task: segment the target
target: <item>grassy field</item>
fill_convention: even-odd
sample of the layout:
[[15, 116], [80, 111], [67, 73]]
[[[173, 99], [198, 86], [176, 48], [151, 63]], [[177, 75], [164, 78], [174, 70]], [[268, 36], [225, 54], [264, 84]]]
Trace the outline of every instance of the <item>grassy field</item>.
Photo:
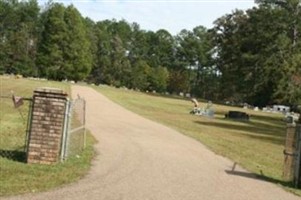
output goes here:
[[[214, 104], [215, 113], [214, 118], [210, 118], [199, 116], [189, 114], [193, 106], [189, 100], [166, 97], [150, 94], [146, 94], [128, 90], [112, 88], [107, 86], [95, 87], [94, 88], [126, 108], [150, 119], [164, 124], [175, 129], [184, 134], [196, 139], [218, 154], [229, 158], [238, 163], [246, 169], [256, 174], [260, 177], [268, 181], [276, 183], [301, 196], [301, 191], [292, 188], [290, 183], [282, 182], [282, 174], [284, 157], [283, 153], [285, 140], [286, 129], [286, 125], [283, 121], [283, 114], [277, 114], [258, 112], [251, 110], [247, 110], [240, 108]], [[233, 110], [246, 112], [251, 116], [250, 121], [246, 122], [229, 120], [224, 117], [229, 110]], [[201, 101], [201, 107], [205, 107], [207, 103]]]
[[[10, 77], [0, 76], [0, 94], [2, 98], [0, 98], [0, 177], [0, 196], [3, 196], [42, 191], [48, 190], [52, 188], [78, 180], [81, 177], [86, 174], [90, 167], [90, 163], [94, 153], [93, 148], [95, 141], [91, 134], [88, 134], [87, 141], [87, 148], [80, 156], [71, 158], [65, 162], [50, 166], [46, 165], [37, 165], [31, 164], [29, 165], [24, 162], [24, 155], [25, 135], [27, 120], [28, 107], [29, 103], [27, 102], [18, 109], [14, 108], [11, 98], [10, 98], [12, 90], [16, 96], [28, 97], [32, 97], [33, 93], [33, 90], [39, 87], [53, 87], [62, 89], [68, 93], [70, 93], [70, 88], [68, 84], [48, 81], [41, 81], [22, 79], [17, 79], [14, 77]], [[8, 96], [8, 98], [4, 98], [2, 97]]]

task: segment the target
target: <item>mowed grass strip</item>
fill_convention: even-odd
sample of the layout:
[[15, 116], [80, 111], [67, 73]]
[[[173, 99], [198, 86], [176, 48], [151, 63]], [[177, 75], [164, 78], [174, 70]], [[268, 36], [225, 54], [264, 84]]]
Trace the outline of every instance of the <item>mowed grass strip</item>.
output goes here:
[[83, 153], [79, 154], [79, 156], [73, 157], [64, 162], [53, 165], [48, 165], [28, 164], [7, 159], [0, 158], [0, 196], [6, 196], [27, 193], [31, 193], [49, 190], [50, 189], [79, 180], [81, 178], [87, 173], [90, 168], [90, 164], [92, 159], [94, 155], [93, 144], [95, 140], [89, 132], [87, 135], [87, 146]]
[[[107, 86], [94, 87], [94, 88], [111, 99], [115, 102], [130, 110], [150, 119], [164, 124], [177, 130], [182, 133], [195, 139], [206, 145], [210, 149], [218, 154], [229, 158], [251, 172], [268, 181], [283, 185], [287, 189], [301, 196], [301, 191], [292, 188], [290, 183], [282, 182], [282, 176], [284, 156], [283, 154], [286, 132], [286, 124], [283, 120], [283, 115], [246, 110], [241, 108], [215, 104], [213, 106], [215, 114], [213, 119], [202, 116], [198, 116], [189, 114], [193, 106], [189, 99], [184, 99], [160, 96], [152, 94], [147, 94], [130, 90], [118, 89]], [[251, 116], [248, 122], [225, 119], [225, 114], [231, 110], [246, 112]], [[208, 102], [201, 102], [201, 107], [205, 107]]]
[[[94, 154], [93, 145], [96, 141], [89, 132], [87, 135], [87, 147], [83, 153], [76, 157], [73, 157], [63, 163], [59, 163], [54, 165], [48, 165], [26, 164], [22, 152], [24, 148], [24, 144], [28, 109], [28, 103], [26, 103], [18, 109], [14, 109], [11, 98], [0, 98], [0, 149], [1, 153], [0, 158], [0, 196], [5, 196], [33, 192], [45, 191], [58, 186], [76, 181], [86, 174], [90, 167], [90, 164]], [[25, 79], [16, 79], [13, 77], [0, 76], [0, 92], [1, 96], [10, 96], [13, 90], [16, 96], [28, 97], [32, 97], [33, 93], [33, 90], [39, 87], [51, 87], [63, 89], [65, 91], [70, 94], [70, 86], [66, 83], [47, 81], [37, 81]], [[10, 151], [11, 150], [16, 150], [22, 154], [21, 157], [18, 157], [13, 160], [8, 156], [4, 156], [6, 151]]]

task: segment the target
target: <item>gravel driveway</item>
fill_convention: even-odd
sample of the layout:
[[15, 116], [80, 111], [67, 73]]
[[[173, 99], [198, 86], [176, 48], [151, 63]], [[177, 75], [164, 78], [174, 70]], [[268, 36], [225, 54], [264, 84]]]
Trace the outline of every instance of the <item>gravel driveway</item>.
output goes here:
[[164, 126], [141, 117], [117, 105], [91, 88], [73, 85], [72, 89], [74, 97], [78, 94], [87, 100], [87, 125], [99, 142], [95, 147], [98, 154], [88, 175], [78, 182], [47, 192], [18, 196], [4, 199], [21, 200], [101, 200], [296, 200], [301, 198], [285, 191], [279, 187], [271, 183], [259, 180], [238, 166], [232, 172], [233, 162], [210, 151], [200, 143], [173, 130]]

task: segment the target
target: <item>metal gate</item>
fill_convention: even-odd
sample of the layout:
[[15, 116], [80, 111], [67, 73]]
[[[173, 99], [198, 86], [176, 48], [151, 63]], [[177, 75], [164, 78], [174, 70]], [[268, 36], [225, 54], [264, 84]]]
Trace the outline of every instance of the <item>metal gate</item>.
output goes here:
[[9, 96], [11, 95], [3, 96], [1, 94], [0, 99], [0, 158], [17, 161], [25, 162], [26, 158], [27, 143], [29, 130], [30, 126], [30, 120], [32, 108], [32, 103], [31, 98], [18, 98], [15, 102], [15, 96]]
[[86, 126], [85, 128], [86, 120], [86, 101], [82, 98], [78, 97], [77, 99], [73, 100], [67, 101], [66, 106], [65, 119], [63, 135], [61, 151], [61, 161], [65, 160], [70, 157], [78, 155], [82, 152], [86, 145]]

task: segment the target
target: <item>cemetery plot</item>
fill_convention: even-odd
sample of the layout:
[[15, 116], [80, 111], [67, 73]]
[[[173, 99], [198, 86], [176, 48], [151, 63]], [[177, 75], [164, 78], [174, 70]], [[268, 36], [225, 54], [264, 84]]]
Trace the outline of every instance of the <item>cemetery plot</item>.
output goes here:
[[249, 121], [249, 117], [250, 118], [248, 114], [244, 112], [238, 111], [229, 111], [226, 115], [225, 113], [225, 118], [230, 119], [238, 120], [242, 120]]

